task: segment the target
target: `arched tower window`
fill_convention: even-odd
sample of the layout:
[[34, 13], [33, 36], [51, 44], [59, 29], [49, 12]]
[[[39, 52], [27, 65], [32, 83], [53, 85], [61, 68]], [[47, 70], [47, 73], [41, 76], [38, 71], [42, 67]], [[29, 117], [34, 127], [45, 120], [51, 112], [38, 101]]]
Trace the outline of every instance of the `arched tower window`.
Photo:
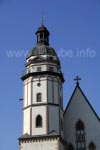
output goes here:
[[37, 93], [37, 102], [41, 102], [42, 100], [42, 94], [41, 93]]
[[36, 118], [36, 128], [38, 128], [42, 127], [42, 118], [39, 114]]
[[89, 150], [96, 150], [96, 147], [94, 143], [92, 141], [89, 145]]
[[76, 124], [76, 149], [79, 150], [85, 150], [85, 135], [84, 124], [80, 119]]
[[68, 150], [74, 150], [74, 148], [72, 144], [68, 144]]

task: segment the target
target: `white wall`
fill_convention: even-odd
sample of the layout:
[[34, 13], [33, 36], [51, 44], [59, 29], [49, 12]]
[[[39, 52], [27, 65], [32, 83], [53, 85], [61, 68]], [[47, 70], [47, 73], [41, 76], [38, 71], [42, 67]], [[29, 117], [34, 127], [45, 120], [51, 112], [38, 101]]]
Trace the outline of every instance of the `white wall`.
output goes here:
[[54, 102], [55, 104], [59, 104], [59, 94], [58, 96], [59, 92], [58, 94], [59, 90], [59, 86], [58, 81], [55, 77], [54, 79]]
[[37, 104], [36, 98], [37, 94], [37, 93], [41, 93], [42, 95], [42, 102], [39, 103], [47, 103], [47, 101], [50, 103], [58, 104], [60, 103], [60, 94], [61, 96], [63, 95], [59, 93], [63, 93], [62, 92], [62, 91], [60, 92], [60, 88], [58, 80], [58, 78], [52, 77], [54, 76], [50, 77], [45, 76], [40, 78], [40, 82], [41, 86], [37, 86], [38, 82], [39, 84], [39, 80], [38, 76], [37, 78], [33, 78], [33, 80], [31, 76], [30, 78], [25, 80], [24, 83], [24, 107], [26, 107], [32, 104]]
[[49, 132], [53, 131], [54, 129], [58, 134], [59, 132], [59, 107], [53, 106], [49, 106]]
[[60, 100], [60, 92], [59, 79], [54, 77], [53, 75], [52, 77], [48, 77], [48, 102], [56, 104], [59, 104]]
[[49, 103], [53, 103], [54, 92], [53, 89], [53, 78], [52, 77], [48, 77], [48, 88], [47, 86], [48, 90], [48, 101]]
[[27, 73], [32, 72], [37, 72], [37, 68], [40, 67], [41, 67], [41, 71], [49, 71], [49, 67], [53, 67], [53, 72], [58, 72], [58, 71], [57, 67], [58, 69], [57, 65], [51, 64], [53, 63], [49, 63], [45, 62], [47, 63], [41, 64], [40, 63], [36, 65], [35, 63], [35, 65], [33, 64], [27, 67]]
[[71, 142], [74, 146], [76, 145], [75, 138], [75, 128], [76, 122], [80, 119], [82, 120], [85, 126], [86, 140], [86, 146], [87, 148], [89, 144], [92, 140], [94, 142], [96, 146], [96, 150], [100, 150], [100, 122], [95, 115], [85, 99], [79, 89], [78, 87], [69, 106], [64, 116], [64, 126], [65, 132], [63, 133], [65, 133], [64, 137], [65, 135], [65, 140], [69, 143]]
[[24, 97], [23, 95], [24, 99], [24, 107], [28, 107], [27, 106], [31, 105], [31, 101], [32, 91], [31, 92], [32, 86], [32, 77], [29, 78], [24, 81]]
[[34, 104], [38, 103], [36, 101], [36, 97], [37, 93], [41, 93], [42, 95], [42, 103], [46, 103], [47, 101], [47, 77], [39, 79], [42, 81], [40, 81], [41, 85], [39, 88], [37, 85], [38, 82], [39, 84], [39, 80], [35, 79], [34, 78], [32, 85], [33, 83], [32, 96], [32, 103]]
[[51, 139], [47, 140], [49, 139], [47, 139], [43, 141], [41, 140], [34, 141], [21, 143], [20, 147], [21, 149], [22, 150], [62, 150], [64, 149], [59, 149], [58, 144], [58, 140], [54, 139], [49, 140]]
[[26, 108], [28, 109], [23, 110], [23, 134], [27, 134], [26, 133], [30, 134], [30, 108]]
[[[45, 106], [36, 106], [38, 107], [33, 107], [32, 110], [32, 135], [36, 135], [47, 134], [47, 107]], [[36, 117], [39, 115], [41, 115], [43, 122], [43, 126], [40, 128], [36, 128]]]

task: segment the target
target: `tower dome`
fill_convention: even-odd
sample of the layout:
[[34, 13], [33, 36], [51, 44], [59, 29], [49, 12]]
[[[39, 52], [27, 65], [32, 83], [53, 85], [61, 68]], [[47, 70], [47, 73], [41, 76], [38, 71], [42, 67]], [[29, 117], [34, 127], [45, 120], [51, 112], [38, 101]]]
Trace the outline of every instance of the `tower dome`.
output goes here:
[[57, 55], [54, 49], [51, 47], [47, 45], [38, 45], [35, 47], [28, 53], [27, 58], [31, 57], [32, 56], [42, 55], [46, 55], [57, 56]]
[[52, 48], [49, 44], [49, 37], [50, 33], [46, 27], [42, 24], [38, 29], [35, 34], [36, 34], [37, 38], [37, 42], [35, 47], [30, 51], [29, 52], [27, 55], [27, 58], [25, 59], [28, 59], [32, 57], [33, 55], [33, 57], [42, 56], [47, 56], [48, 57], [47, 60], [55, 60], [55, 61], [60, 67], [60, 62], [58, 57], [54, 49], [55, 48]]

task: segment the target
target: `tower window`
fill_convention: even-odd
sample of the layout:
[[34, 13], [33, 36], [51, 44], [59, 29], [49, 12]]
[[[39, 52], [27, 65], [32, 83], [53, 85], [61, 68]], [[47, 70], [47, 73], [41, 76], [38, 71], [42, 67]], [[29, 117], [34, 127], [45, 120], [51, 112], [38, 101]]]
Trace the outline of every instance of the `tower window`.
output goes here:
[[53, 67], [49, 67], [49, 71], [53, 72]]
[[37, 102], [41, 102], [42, 100], [42, 94], [41, 93], [37, 93]]
[[96, 147], [94, 143], [92, 141], [89, 145], [89, 150], [96, 150]]
[[72, 144], [68, 144], [68, 150], [74, 150], [74, 148]]
[[40, 39], [44, 38], [43, 37], [43, 34], [40, 34]]
[[37, 71], [40, 72], [41, 72], [41, 67], [37, 67]]
[[84, 150], [85, 148], [85, 136], [84, 125], [82, 121], [80, 120], [79, 120], [76, 125], [76, 149], [78, 150], [82, 149], [80, 150]]
[[50, 60], [53, 60], [53, 57], [49, 57]]
[[38, 128], [42, 127], [42, 118], [39, 114], [36, 118], [36, 128]]
[[52, 50], [49, 50], [48, 53], [50, 55], [54, 55]]

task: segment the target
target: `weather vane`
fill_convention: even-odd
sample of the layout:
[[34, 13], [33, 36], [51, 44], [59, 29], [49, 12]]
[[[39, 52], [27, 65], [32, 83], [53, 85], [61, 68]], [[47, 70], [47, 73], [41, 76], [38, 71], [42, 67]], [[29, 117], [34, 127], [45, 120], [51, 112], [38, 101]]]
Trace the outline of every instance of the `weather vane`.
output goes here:
[[79, 85], [79, 81], [82, 79], [78, 76], [75, 76], [77, 77], [73, 80], [76, 81], [76, 85]]

